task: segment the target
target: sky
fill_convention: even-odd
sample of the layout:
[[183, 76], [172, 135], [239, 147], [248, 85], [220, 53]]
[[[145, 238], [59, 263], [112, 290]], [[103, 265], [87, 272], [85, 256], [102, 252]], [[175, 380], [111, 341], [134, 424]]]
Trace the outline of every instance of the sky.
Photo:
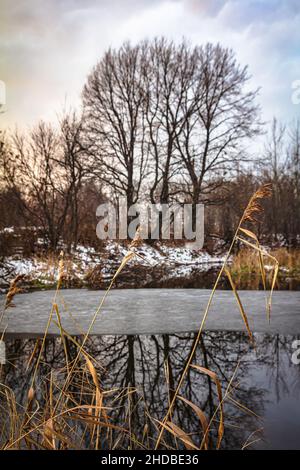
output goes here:
[[[5, 112], [0, 114], [0, 127], [28, 127], [42, 119], [53, 121], [64, 107], [80, 106], [81, 92], [88, 73], [109, 46], [117, 47], [127, 40], [135, 43], [142, 39], [163, 35], [178, 42], [184, 37], [193, 44], [202, 44], [208, 42], [219, 43], [234, 50], [241, 65], [249, 65], [249, 71], [252, 76], [250, 85], [254, 88], [261, 87], [258, 101], [262, 108], [262, 117], [267, 123], [274, 116], [287, 123], [300, 116], [300, 93], [294, 96], [300, 89], [300, 0], [13, 0], [0, 0], [0, 80], [5, 83], [6, 95]], [[0, 100], [3, 95], [3, 86], [0, 81]]]

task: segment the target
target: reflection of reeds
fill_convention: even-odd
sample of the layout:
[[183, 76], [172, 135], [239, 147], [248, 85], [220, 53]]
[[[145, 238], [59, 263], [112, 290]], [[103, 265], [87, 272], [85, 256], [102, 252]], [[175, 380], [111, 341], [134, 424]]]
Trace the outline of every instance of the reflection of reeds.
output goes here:
[[[278, 261], [261, 247], [255, 234], [245, 225], [253, 222], [261, 210], [261, 200], [269, 194], [270, 188], [266, 186], [257, 191], [250, 200], [241, 219], [223, 265], [218, 275], [212, 291], [190, 354], [175, 390], [170, 388], [168, 408], [163, 419], [158, 422], [150, 417], [145, 403], [145, 414], [158, 433], [155, 446], [148, 434], [148, 426], [144, 427], [140, 443], [131, 420], [132, 412], [136, 405], [135, 388], [127, 387], [123, 390], [103, 390], [101, 383], [101, 366], [87, 351], [87, 346], [94, 323], [101, 311], [106, 298], [116, 279], [128, 262], [136, 256], [135, 249], [142, 242], [138, 231], [93, 316], [86, 333], [77, 338], [70, 336], [64, 328], [62, 314], [59, 310], [57, 301], [65, 276], [64, 255], [60, 257], [58, 273], [57, 286], [43, 339], [38, 340], [28, 363], [27, 372], [32, 374], [25, 408], [19, 409], [12, 391], [1, 384], [0, 394], [7, 402], [7, 418], [4, 422], [8, 429], [2, 431], [7, 437], [3, 449], [17, 449], [21, 448], [36, 449], [44, 448], [53, 450], [62, 449], [81, 448], [89, 442], [89, 448], [100, 449], [104, 442], [107, 449], [121, 448], [126, 439], [131, 448], [160, 448], [165, 446], [164, 432], [174, 437], [175, 449], [179, 442], [188, 449], [208, 449], [211, 445], [211, 429], [217, 422], [217, 435], [214, 447], [220, 448], [224, 432], [224, 417], [223, 402], [231, 393], [231, 381], [224, 393], [217, 374], [202, 365], [192, 363], [200, 340], [215, 292], [218, 287], [221, 276], [226, 275], [230, 283], [249, 337], [253, 339], [246, 313], [237, 291], [228, 261], [231, 257], [234, 245], [238, 240], [258, 255], [258, 263], [264, 286], [266, 288], [266, 276], [263, 259], [267, 257], [274, 266], [270, 295], [267, 306], [269, 315], [272, 294], [278, 270]], [[210, 421], [199, 407], [180, 394], [181, 387], [189, 369], [197, 373], [205, 374], [215, 387], [218, 405]], [[58, 328], [64, 353], [64, 367], [39, 377], [46, 366], [42, 360], [42, 355], [45, 349], [46, 339], [51, 322], [55, 324]], [[193, 410], [200, 423], [200, 444], [196, 444], [193, 438], [175, 422], [173, 415], [174, 405], [177, 400]], [[124, 407], [127, 402], [125, 422], [112, 424], [110, 417], [111, 407]], [[16, 283], [12, 283], [6, 302], [6, 308], [12, 305], [13, 298], [19, 291]], [[167, 369], [167, 385], [170, 386], [169, 374]]]

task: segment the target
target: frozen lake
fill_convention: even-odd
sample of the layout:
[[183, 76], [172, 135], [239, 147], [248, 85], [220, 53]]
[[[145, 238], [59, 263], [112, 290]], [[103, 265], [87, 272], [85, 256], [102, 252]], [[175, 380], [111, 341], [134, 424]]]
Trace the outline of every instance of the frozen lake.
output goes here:
[[[204, 289], [115, 289], [109, 293], [100, 312], [97, 317], [92, 333], [97, 335], [150, 334], [192, 332], [198, 329], [211, 291]], [[241, 291], [240, 295], [252, 330], [258, 332], [289, 334], [300, 334], [300, 291], [278, 291], [274, 293], [272, 306], [271, 323], [266, 319], [266, 294], [262, 291]], [[40, 335], [44, 332], [52, 305], [54, 291], [40, 291], [31, 293], [17, 295], [14, 301], [15, 307], [7, 309], [1, 327], [1, 331], [5, 328], [7, 334], [32, 337]], [[105, 292], [80, 289], [61, 290], [57, 299], [63, 326], [70, 334], [79, 334], [86, 331], [95, 312]], [[245, 329], [233, 292], [220, 290], [216, 292], [207, 320], [205, 328], [209, 330], [238, 331]], [[60, 334], [56, 324], [51, 324], [49, 333], [55, 335]], [[4, 303], [4, 295], [0, 302]]]

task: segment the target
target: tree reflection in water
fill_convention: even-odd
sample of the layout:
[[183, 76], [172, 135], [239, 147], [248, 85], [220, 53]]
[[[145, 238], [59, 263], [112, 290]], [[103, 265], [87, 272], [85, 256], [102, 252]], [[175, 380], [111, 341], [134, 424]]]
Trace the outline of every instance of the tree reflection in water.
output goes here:
[[[299, 399], [299, 367], [291, 362], [293, 340], [299, 337], [255, 333], [255, 348], [251, 347], [247, 335], [241, 332], [221, 332], [207, 332], [203, 335], [193, 362], [214, 371], [218, 376], [222, 386], [223, 394], [232, 379], [231, 390], [224, 400], [225, 430], [222, 448], [241, 448], [245, 445], [251, 448], [258, 446], [265, 447], [269, 445], [261, 430], [265, 426], [264, 417], [269, 407], [292, 395]], [[146, 336], [95, 336], [90, 338], [88, 351], [101, 365], [98, 370], [103, 390], [118, 390], [118, 401], [115, 396], [107, 400], [111, 407], [109, 414], [113, 423], [120, 423], [128, 422], [128, 410], [130, 409], [130, 430], [145, 447], [152, 448], [157, 437], [157, 420], [162, 420], [184, 367], [195, 338], [194, 334], [165, 335]], [[19, 403], [24, 403], [27, 396], [29, 383], [27, 365], [36, 340], [30, 339], [12, 339], [7, 341], [9, 363], [6, 372], [6, 384], [14, 390]], [[188, 373], [179, 394], [201, 408], [209, 420], [214, 415], [218, 402], [215, 386], [211, 378], [191, 368]], [[199, 445], [203, 436], [197, 415], [185, 402], [177, 400], [173, 415], [173, 422], [190, 435], [195, 443]], [[60, 369], [64, 360], [64, 354], [61, 347], [60, 339], [48, 338], [46, 344], [42, 364], [39, 371], [40, 377], [52, 370]], [[215, 415], [210, 436], [210, 446], [215, 445], [218, 414]], [[182, 447], [167, 431], [164, 436], [166, 445]], [[73, 358], [76, 353], [71, 343], [67, 353]], [[127, 447], [131, 443], [123, 441], [119, 443], [120, 447]]]

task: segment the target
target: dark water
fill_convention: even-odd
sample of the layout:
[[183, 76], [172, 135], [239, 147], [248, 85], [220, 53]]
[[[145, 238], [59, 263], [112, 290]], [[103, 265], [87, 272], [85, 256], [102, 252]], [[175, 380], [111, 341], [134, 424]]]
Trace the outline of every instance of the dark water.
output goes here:
[[[225, 431], [222, 447], [226, 449], [257, 448], [300, 448], [300, 366], [292, 363], [293, 341], [300, 338], [298, 334], [293, 335], [261, 333], [254, 333], [256, 348], [251, 347], [246, 333], [237, 331], [206, 331], [201, 340], [193, 363], [201, 365], [215, 372], [220, 380], [224, 395], [230, 381], [231, 385], [230, 393], [224, 401]], [[119, 389], [117, 406], [110, 413], [112, 422], [121, 423], [126, 421], [128, 394], [122, 395], [121, 390], [133, 390], [131, 397], [131, 428], [139, 439], [143, 440], [143, 430], [148, 426], [147, 441], [143, 443], [151, 448], [158, 433], [153, 420], [148, 418], [162, 420], [166, 411], [169, 398], [177, 383], [193, 344], [194, 333], [181, 334], [102, 336], [90, 338], [87, 349], [102, 365], [97, 369], [104, 390]], [[23, 403], [27, 396], [29, 379], [32, 368], [26, 370], [28, 360], [35, 344], [35, 339], [7, 339], [8, 363], [6, 367], [6, 382], [16, 393], [19, 403]], [[190, 369], [180, 393], [184, 397], [201, 408], [209, 419], [214, 415], [218, 401], [214, 383], [207, 377], [194, 370]], [[174, 411], [173, 420], [179, 427], [189, 433], [196, 445], [201, 442], [202, 434], [198, 417], [190, 407], [178, 400]], [[50, 338], [47, 341], [40, 374], [45, 375], [60, 369], [63, 360], [63, 355], [60, 339]], [[213, 422], [209, 445], [215, 446], [217, 422]], [[170, 446], [175, 446], [174, 439], [168, 436]], [[128, 442], [121, 442], [118, 447], [126, 448]], [[166, 368], [168, 372], [169, 388], [166, 383]]]

